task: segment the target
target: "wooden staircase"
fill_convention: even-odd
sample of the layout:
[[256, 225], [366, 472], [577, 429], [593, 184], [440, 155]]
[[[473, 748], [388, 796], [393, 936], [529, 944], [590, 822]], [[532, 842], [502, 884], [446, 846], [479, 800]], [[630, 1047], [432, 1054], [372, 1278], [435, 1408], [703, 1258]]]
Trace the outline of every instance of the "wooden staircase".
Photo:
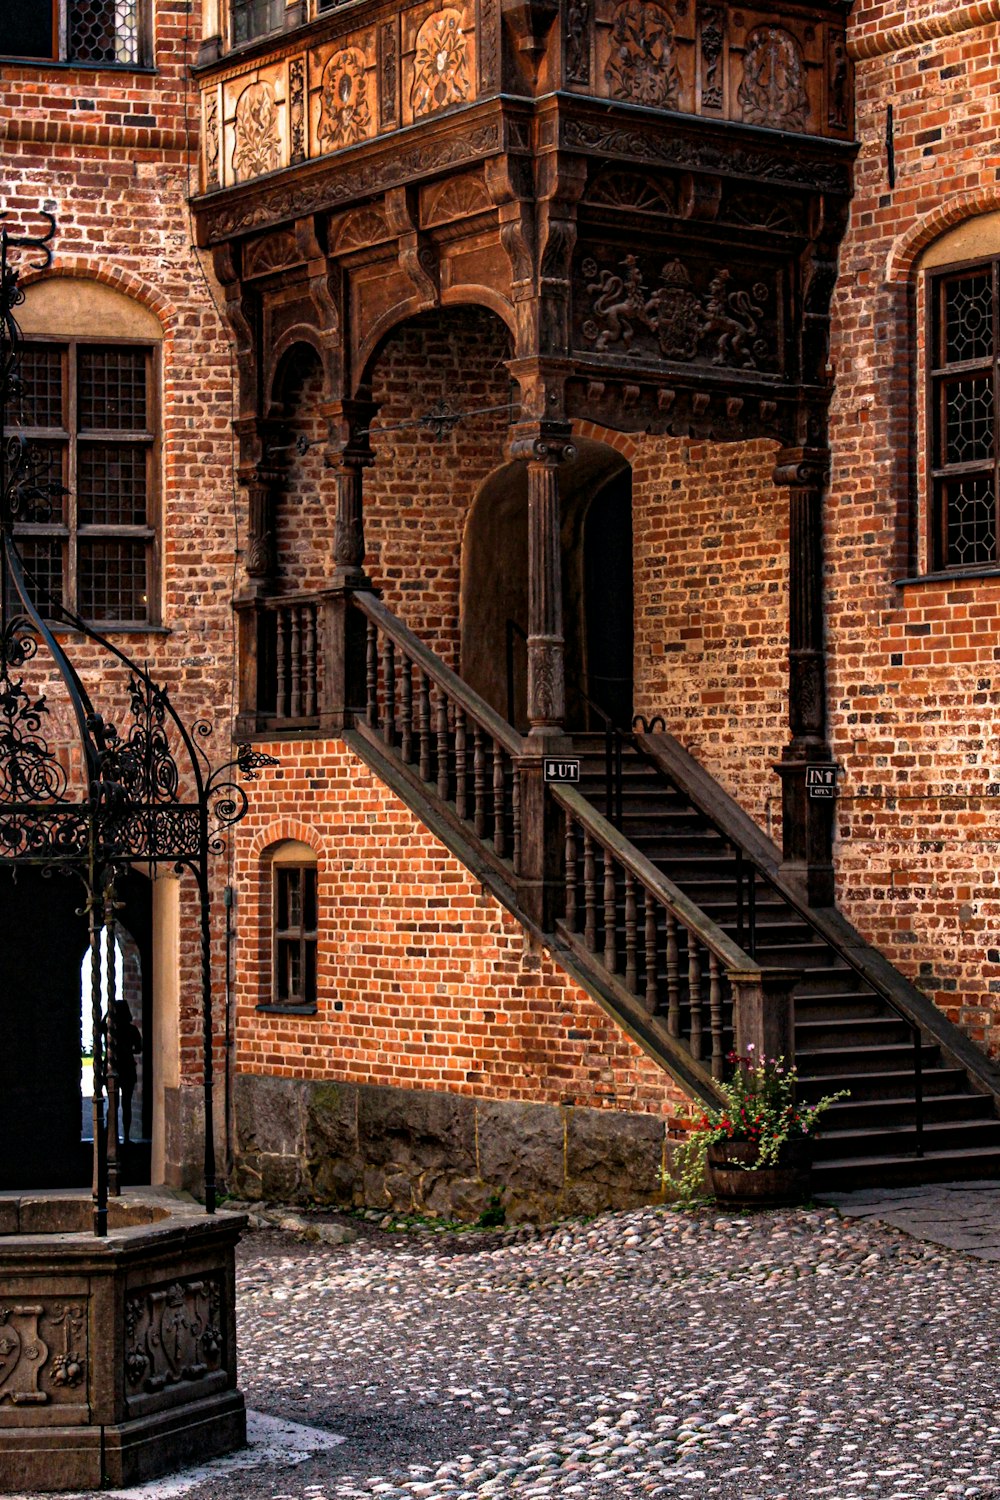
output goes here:
[[[664, 758], [665, 736], [622, 747], [620, 789], [608, 808], [604, 735], [577, 736], [573, 747], [582, 760], [580, 790], [596, 807], [611, 811], [622, 835], [664, 873], [709, 917], [763, 965], [803, 972], [793, 992], [795, 1054], [802, 1096], [808, 1099], [847, 1088], [851, 1096], [831, 1108], [817, 1145], [816, 1182], [820, 1190], [1000, 1175], [1000, 1121], [988, 1063], [972, 1075], [940, 1037], [926, 1034], [900, 976], [893, 995], [867, 978], [839, 940], [838, 925], [807, 909], [777, 878], [778, 851], [742, 819], [732, 819], [733, 806], [674, 744], [671, 765]], [[917, 1046], [919, 1051], [923, 1155], [917, 1156]], [[686, 792], [671, 771], [680, 769], [690, 787]], [[765, 857], [771, 867], [770, 878], [759, 867]], [[956, 1032], [953, 1045], [965, 1040]]]

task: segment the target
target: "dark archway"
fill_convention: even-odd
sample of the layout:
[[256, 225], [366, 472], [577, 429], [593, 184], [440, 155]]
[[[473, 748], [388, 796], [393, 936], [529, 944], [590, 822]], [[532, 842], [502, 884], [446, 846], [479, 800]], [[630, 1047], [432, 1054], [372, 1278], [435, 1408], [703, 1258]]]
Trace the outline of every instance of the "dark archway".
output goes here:
[[[5, 1143], [0, 1159], [0, 1190], [90, 1185], [93, 1169], [93, 1145], [81, 1129], [81, 965], [88, 948], [88, 923], [82, 909], [85, 897], [82, 883], [75, 875], [29, 867], [0, 870], [0, 951], [4, 954], [5, 979], [0, 1001], [0, 1023], [7, 1057], [18, 1061], [6, 1071], [0, 1093], [0, 1137]], [[152, 905], [150, 880], [130, 870], [120, 881], [121, 917], [133, 938], [140, 958], [144, 1089], [141, 1136], [124, 1155], [123, 1174], [125, 1182], [149, 1182], [152, 1055]], [[138, 1116], [132, 1134], [138, 1136]]]
[[[563, 603], [567, 692], [567, 726], [573, 730], [600, 727], [586, 700], [591, 699], [625, 725], [631, 721], [633, 671], [631, 469], [619, 452], [594, 441], [580, 440], [576, 458], [562, 466], [559, 473], [563, 562]], [[516, 461], [496, 470], [481, 487], [469, 514], [463, 539], [461, 598], [462, 617], [461, 674], [478, 693], [522, 732], [526, 730], [526, 636], [528, 607], [527, 468]]]

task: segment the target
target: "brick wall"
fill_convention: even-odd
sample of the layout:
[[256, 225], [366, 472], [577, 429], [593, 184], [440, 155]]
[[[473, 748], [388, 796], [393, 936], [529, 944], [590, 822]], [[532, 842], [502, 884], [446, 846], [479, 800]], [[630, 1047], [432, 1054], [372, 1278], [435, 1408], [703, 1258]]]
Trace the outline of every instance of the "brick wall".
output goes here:
[[[833, 747], [847, 774], [839, 804], [837, 860], [841, 901], [852, 918], [969, 1033], [995, 1050], [1000, 1040], [1000, 984], [997, 791], [1000, 784], [997, 691], [999, 581], [991, 578], [897, 583], [927, 567], [927, 517], [922, 475], [922, 302], [913, 254], [951, 224], [998, 205], [993, 164], [1000, 114], [996, 95], [1000, 34], [997, 23], [977, 24], [983, 7], [909, 8], [905, 18], [890, 7], [866, 3], [852, 15], [853, 45], [857, 53], [857, 125], [861, 144], [850, 230], [841, 257], [833, 349], [838, 379], [833, 419], [834, 476], [828, 516], [828, 616]], [[886, 104], [894, 102], [896, 187], [889, 188], [885, 150]]]
[[[240, 1072], [445, 1091], [495, 1100], [523, 1100], [673, 1115], [684, 1109], [679, 1089], [546, 954], [529, 944], [521, 928], [343, 743], [287, 741], [267, 747], [282, 763], [257, 785], [249, 816], [237, 836], [236, 989], [237, 1060]], [[309, 1016], [259, 1012], [255, 1007], [270, 1000], [270, 877], [264, 851], [285, 838], [306, 842], [317, 852], [320, 913], [317, 1014]]]

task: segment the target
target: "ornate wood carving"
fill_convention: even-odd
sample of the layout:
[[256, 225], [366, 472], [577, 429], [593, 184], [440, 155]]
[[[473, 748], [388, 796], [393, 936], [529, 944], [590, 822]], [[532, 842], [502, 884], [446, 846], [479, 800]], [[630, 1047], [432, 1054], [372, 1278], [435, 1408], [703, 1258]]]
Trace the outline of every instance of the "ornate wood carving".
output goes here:
[[330, 252], [339, 255], [378, 244], [392, 238], [394, 231], [390, 228], [382, 211], [372, 206], [365, 206], [348, 212], [340, 217], [330, 227]]
[[268, 82], [260, 81], [249, 84], [240, 95], [236, 106], [234, 132], [233, 172], [237, 183], [276, 169], [280, 166], [280, 141], [276, 103], [274, 90]]
[[479, 63], [480, 93], [486, 93], [500, 86], [500, 13], [499, 0], [480, 0], [479, 9]]
[[781, 27], [764, 25], [754, 28], [748, 35], [743, 61], [743, 79], [737, 92], [743, 119], [748, 123], [790, 130], [805, 130], [809, 114], [809, 97], [800, 45], [792, 33]]
[[615, 267], [600, 267], [594, 256], [585, 257], [580, 268], [588, 310], [580, 329], [582, 341], [596, 352], [653, 353], [670, 362], [708, 364], [744, 370], [776, 369], [780, 359], [775, 321], [775, 291], [758, 272], [758, 278], [742, 285], [728, 266], [691, 268], [675, 256], [662, 262], [651, 290], [638, 256], [630, 253]]
[[432, 244], [420, 232], [418, 226], [418, 207], [416, 191], [398, 187], [387, 193], [385, 199], [385, 219], [393, 234], [398, 236], [398, 261], [420, 299], [432, 305], [439, 300], [439, 271], [437, 257]]
[[477, 174], [467, 173], [452, 178], [441, 184], [436, 184], [426, 190], [422, 203], [421, 222], [424, 228], [469, 218], [494, 206], [482, 177]]
[[379, 35], [379, 80], [380, 122], [383, 130], [394, 129], [399, 125], [399, 78], [398, 21], [394, 18], [381, 24]]
[[219, 102], [217, 89], [206, 92], [204, 108], [204, 139], [205, 185], [206, 191], [212, 191], [220, 186], [220, 166]]
[[293, 165], [305, 160], [307, 155], [305, 94], [305, 62], [302, 56], [290, 59], [288, 76], [289, 98], [289, 159]]
[[347, 47], [331, 55], [324, 68], [322, 78], [320, 116], [316, 134], [322, 151], [334, 151], [367, 138], [374, 133], [373, 113], [369, 102], [369, 76], [366, 56], [357, 48]]
[[448, 7], [429, 15], [417, 32], [410, 106], [415, 119], [464, 102], [471, 97], [471, 80], [469, 64], [469, 47], [463, 26], [462, 11]]
[[198, 1381], [224, 1366], [224, 1343], [221, 1284], [216, 1276], [182, 1280], [163, 1287], [144, 1288], [129, 1294], [125, 1306], [125, 1371], [127, 1395], [154, 1394], [181, 1382]]
[[801, 157], [728, 143], [698, 139], [639, 125], [617, 126], [602, 120], [569, 115], [561, 124], [560, 141], [568, 148], [621, 159], [657, 163], [780, 184], [806, 187], [812, 190], [849, 195], [851, 182], [849, 161], [838, 162], [810, 157]]
[[623, 0], [614, 13], [611, 37], [611, 53], [605, 68], [605, 76], [611, 97], [635, 103], [667, 109], [676, 109], [679, 103], [680, 79], [674, 54], [674, 29], [670, 15], [664, 7], [649, 0]]
[[720, 6], [705, 6], [699, 12], [700, 44], [700, 104], [703, 111], [722, 112], [724, 105], [723, 72], [722, 68], [724, 40], [725, 12]]
[[593, 18], [590, 0], [568, 0], [565, 15], [564, 48], [566, 77], [568, 82], [585, 86], [590, 84], [591, 75], [592, 24]]
[[265, 236], [247, 245], [244, 253], [243, 272], [244, 279], [252, 279], [298, 264], [302, 259], [293, 234], [285, 230]]
[[625, 210], [646, 214], [672, 214], [676, 212], [676, 203], [672, 184], [662, 179], [656, 180], [645, 175], [610, 169], [598, 176], [589, 186], [584, 198], [588, 205], [606, 206], [617, 211]]
[[830, 31], [827, 71], [827, 125], [838, 133], [846, 131], [849, 126], [849, 84], [850, 78], [846, 36], [842, 31]]

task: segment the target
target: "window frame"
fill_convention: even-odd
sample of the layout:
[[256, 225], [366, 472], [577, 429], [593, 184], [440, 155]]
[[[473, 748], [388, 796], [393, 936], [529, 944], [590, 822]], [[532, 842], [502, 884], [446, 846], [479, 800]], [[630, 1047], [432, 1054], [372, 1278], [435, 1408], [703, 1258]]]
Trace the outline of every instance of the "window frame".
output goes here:
[[[924, 309], [924, 403], [925, 439], [924, 468], [927, 505], [927, 563], [930, 574], [964, 577], [1000, 570], [1000, 252], [967, 260], [950, 261], [926, 269], [923, 273]], [[991, 278], [992, 350], [980, 359], [947, 362], [946, 356], [945, 284], [961, 276], [971, 277], [988, 271]], [[962, 377], [987, 377], [991, 383], [992, 405], [992, 458], [947, 464], [945, 396], [949, 382]], [[993, 503], [993, 555], [965, 562], [949, 560], [949, 524], [948, 483], [964, 475], [992, 471]]]
[[[76, 6], [85, 4], [87, 0], [50, 0], [52, 13], [52, 45], [49, 55], [27, 54], [5, 51], [0, 44], [0, 59], [28, 66], [68, 68], [87, 70], [130, 72], [152, 72], [152, 31], [149, 0], [134, 0], [136, 12], [136, 55], [134, 60], [106, 60], [74, 56], [70, 51], [72, 11]], [[116, 0], [108, 0], [112, 7]]]
[[[65, 455], [60, 479], [65, 486], [63, 519], [16, 523], [14, 530], [16, 540], [58, 540], [62, 548], [62, 604], [92, 626], [104, 631], [144, 631], [160, 627], [161, 471], [162, 430], [160, 345], [147, 339], [45, 334], [24, 336], [25, 348], [42, 347], [59, 350], [62, 368], [63, 426], [59, 428], [23, 424], [15, 429], [28, 443], [59, 444]], [[145, 352], [147, 429], [80, 429], [77, 420], [79, 405], [78, 351], [86, 347], [111, 349], [128, 348]], [[79, 455], [81, 446], [103, 442], [141, 445], [147, 454], [146, 525], [79, 523]], [[80, 594], [80, 540], [141, 541], [146, 548], [146, 618], [121, 618], [85, 614]]]
[[[315, 1014], [318, 1008], [319, 906], [318, 861], [298, 852], [282, 857], [280, 848], [270, 862], [271, 902], [270, 906], [271, 968], [270, 1003], [266, 1009], [296, 1014]], [[312, 878], [312, 905], [315, 924], [311, 929], [306, 922], [307, 902], [304, 878], [300, 898], [301, 921], [282, 926], [280, 921], [282, 908], [281, 881], [295, 875]], [[303, 983], [301, 995], [282, 995], [282, 954], [297, 942]]]

